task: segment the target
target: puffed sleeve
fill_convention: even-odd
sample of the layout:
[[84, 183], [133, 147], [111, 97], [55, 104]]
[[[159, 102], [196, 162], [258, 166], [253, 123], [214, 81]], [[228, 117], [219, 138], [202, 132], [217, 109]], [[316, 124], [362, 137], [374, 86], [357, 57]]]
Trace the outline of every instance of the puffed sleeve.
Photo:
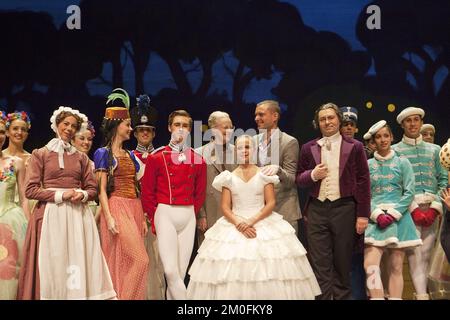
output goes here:
[[261, 172], [259, 172], [260, 175], [264, 183], [264, 185], [269, 184], [271, 183], [275, 185], [279, 183], [280, 181], [278, 175], [274, 175], [270, 176], [265, 175]]
[[136, 175], [140, 170], [141, 172], [141, 166], [138, 160], [137, 159], [137, 158], [133, 151], [132, 151], [130, 152], [129, 153], [131, 158], [135, 166], [136, 171]]
[[225, 187], [229, 189], [231, 188], [232, 181], [232, 174], [230, 171], [226, 170], [222, 172], [217, 176], [216, 176], [212, 183], [213, 188], [214, 188], [219, 191], [222, 192], [222, 188]]
[[94, 154], [94, 157], [95, 171], [107, 171], [108, 169], [108, 151], [106, 148], [102, 147], [102, 148], [97, 149]]
[[145, 169], [145, 162], [143, 162], [135, 152], [135, 150], [134, 150], [130, 152], [131, 157], [135, 165], [136, 171], [136, 180], [140, 182], [144, 175]]

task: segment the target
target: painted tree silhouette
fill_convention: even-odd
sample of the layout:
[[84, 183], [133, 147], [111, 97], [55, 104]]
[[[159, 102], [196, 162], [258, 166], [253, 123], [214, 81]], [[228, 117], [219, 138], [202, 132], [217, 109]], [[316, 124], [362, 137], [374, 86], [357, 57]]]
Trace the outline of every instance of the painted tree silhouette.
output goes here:
[[[407, 1], [389, 1], [381, 0], [370, 3], [380, 6], [381, 12], [381, 30], [369, 30], [366, 26], [367, 15], [365, 9], [361, 12], [357, 24], [357, 35], [362, 44], [367, 48], [375, 63], [376, 77], [374, 84], [390, 93], [394, 90], [399, 91], [406, 95], [414, 95], [429, 107], [438, 111], [438, 105], [445, 103], [450, 103], [450, 22], [448, 18], [450, 14], [450, 3], [444, 0], [428, 1], [423, 0]], [[437, 72], [446, 70], [442, 75], [443, 81], [441, 86], [436, 81]]]
[[306, 126], [312, 117], [312, 112], [317, 106], [303, 105], [303, 100], [316, 91], [327, 86], [361, 83], [370, 66], [370, 59], [366, 52], [360, 51], [353, 51], [347, 42], [338, 35], [334, 33], [325, 31], [319, 32], [306, 28], [302, 33], [297, 36], [297, 47], [282, 63], [278, 65], [278, 69], [282, 72], [282, 79], [273, 91], [280, 99], [288, 105], [288, 109], [286, 113], [283, 117], [289, 119], [295, 119], [295, 114], [303, 110], [307, 120], [305, 120], [301, 123], [291, 122], [287, 124], [290, 129], [296, 126]]
[[100, 55], [95, 54], [96, 40], [90, 35], [88, 31], [82, 28], [81, 30], [68, 30], [64, 22], [58, 31], [58, 38], [55, 58], [50, 69], [51, 75], [49, 94], [56, 99], [60, 100], [60, 103], [66, 100], [73, 101], [81, 97], [89, 97], [87, 85], [87, 81], [98, 78], [102, 74], [103, 62]]
[[86, 36], [95, 40], [92, 54], [99, 56], [101, 60], [112, 64], [112, 80], [104, 79], [104, 82], [112, 87], [123, 87], [123, 66], [121, 60], [122, 50], [126, 40], [129, 38], [129, 24], [133, 17], [134, 7], [126, 4], [133, 1], [84, 0], [80, 1], [80, 8], [82, 13], [83, 25], [82, 29], [86, 31]]
[[290, 55], [295, 52], [298, 46], [297, 39], [305, 27], [301, 18], [296, 8], [290, 4], [272, 0], [263, 0], [259, 1], [247, 1], [240, 12], [240, 18], [236, 19], [239, 23], [239, 31], [233, 44], [233, 53], [238, 61], [238, 65], [236, 69], [232, 74], [233, 78], [232, 99], [233, 104], [239, 107], [243, 102], [243, 96], [246, 89], [252, 80], [271, 79], [276, 67], [284, 64], [290, 59]]
[[2, 75], [0, 78], [0, 96], [6, 99], [7, 103], [7, 111], [14, 111], [19, 100], [26, 102], [30, 102], [32, 98], [41, 95], [35, 92], [34, 86], [38, 84], [44, 86], [48, 85], [51, 79], [51, 73], [49, 73], [56, 54], [57, 34], [57, 30], [53, 24], [51, 16], [46, 13], [40, 12], [18, 11], [0, 11], [0, 37], [2, 38], [4, 46], [0, 53], [0, 71]]

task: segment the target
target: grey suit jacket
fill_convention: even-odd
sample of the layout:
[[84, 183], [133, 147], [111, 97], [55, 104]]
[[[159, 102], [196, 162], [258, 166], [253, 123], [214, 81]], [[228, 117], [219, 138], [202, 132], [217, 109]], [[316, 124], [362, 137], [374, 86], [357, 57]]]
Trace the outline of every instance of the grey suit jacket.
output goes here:
[[[280, 183], [275, 186], [276, 204], [275, 211], [283, 216], [285, 220], [292, 222], [301, 218], [301, 213], [298, 196], [296, 182], [295, 183], [296, 177], [299, 154], [299, 144], [297, 139], [280, 130], [278, 130], [272, 138], [271, 147], [268, 148], [267, 156], [270, 158], [270, 164], [276, 164], [280, 166], [280, 170], [277, 174], [280, 179]], [[259, 144], [262, 138], [262, 134], [255, 135], [256, 143], [259, 150]], [[258, 166], [263, 166], [259, 157], [259, 151], [258, 154]]]
[[224, 164], [224, 169], [222, 166], [221, 161], [216, 158], [214, 147], [214, 143], [211, 142], [197, 149], [194, 151], [203, 156], [207, 165], [207, 175], [206, 198], [202, 207], [199, 212], [198, 218], [207, 217], [207, 224], [209, 229], [223, 214], [221, 207], [221, 193], [212, 187], [212, 183], [215, 177], [225, 170], [232, 171], [238, 166], [234, 162], [234, 146], [230, 144], [230, 147], [226, 154], [227, 163]]

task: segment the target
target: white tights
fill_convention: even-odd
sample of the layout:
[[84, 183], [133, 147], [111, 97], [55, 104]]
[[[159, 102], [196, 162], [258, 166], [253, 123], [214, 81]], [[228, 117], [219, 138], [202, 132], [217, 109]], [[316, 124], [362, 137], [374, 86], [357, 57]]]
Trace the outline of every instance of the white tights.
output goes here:
[[195, 234], [196, 220], [193, 206], [166, 205], [159, 203], [155, 213], [154, 222], [157, 235], [159, 252], [167, 282], [167, 300], [185, 300], [187, 291], [184, 280], [192, 252], [193, 248]]
[[422, 295], [427, 294], [427, 278], [428, 270], [432, 248], [434, 247], [436, 236], [436, 222], [431, 226], [426, 228], [417, 226], [417, 228], [421, 234], [421, 238], [423, 242], [423, 245], [407, 250], [407, 254], [409, 265], [410, 273], [414, 286], [417, 295]]

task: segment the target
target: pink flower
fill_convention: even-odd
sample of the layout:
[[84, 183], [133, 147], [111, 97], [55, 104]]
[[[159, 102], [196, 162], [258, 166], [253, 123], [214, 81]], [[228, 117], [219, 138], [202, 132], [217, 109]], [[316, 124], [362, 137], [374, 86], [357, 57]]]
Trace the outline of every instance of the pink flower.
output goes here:
[[18, 247], [17, 243], [13, 238], [13, 233], [9, 225], [5, 224], [0, 224], [0, 279], [4, 280], [8, 280], [12, 279], [16, 277], [16, 268], [18, 257]]

